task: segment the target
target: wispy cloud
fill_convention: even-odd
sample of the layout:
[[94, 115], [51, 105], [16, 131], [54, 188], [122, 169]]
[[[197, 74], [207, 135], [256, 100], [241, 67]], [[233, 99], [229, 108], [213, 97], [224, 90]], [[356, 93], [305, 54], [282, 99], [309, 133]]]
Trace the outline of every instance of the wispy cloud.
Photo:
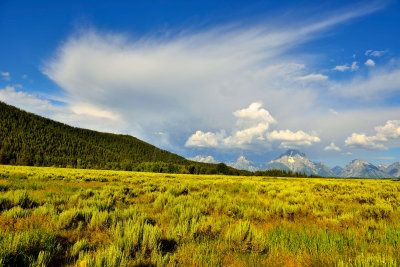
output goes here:
[[387, 54], [387, 50], [377, 51], [371, 50], [367, 50], [365, 53], [366, 56], [370, 56], [379, 57], [385, 54], [386, 52]]
[[334, 67], [333, 70], [335, 70], [343, 72], [350, 69], [350, 67], [346, 64], [344, 65], [339, 65]]
[[10, 79], [10, 73], [8, 72], [0, 72], [0, 75], [4, 80], [9, 81]]

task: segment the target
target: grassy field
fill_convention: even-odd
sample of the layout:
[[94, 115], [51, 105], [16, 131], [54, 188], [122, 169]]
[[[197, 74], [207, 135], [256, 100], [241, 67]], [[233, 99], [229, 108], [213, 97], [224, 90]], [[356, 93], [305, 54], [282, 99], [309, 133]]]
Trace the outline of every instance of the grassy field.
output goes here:
[[193, 266], [395, 266], [400, 264], [400, 182], [391, 180], [277, 178], [273, 177], [247, 177], [163, 174], [71, 169], [0, 166], [0, 266], [16, 265], [35, 266]]

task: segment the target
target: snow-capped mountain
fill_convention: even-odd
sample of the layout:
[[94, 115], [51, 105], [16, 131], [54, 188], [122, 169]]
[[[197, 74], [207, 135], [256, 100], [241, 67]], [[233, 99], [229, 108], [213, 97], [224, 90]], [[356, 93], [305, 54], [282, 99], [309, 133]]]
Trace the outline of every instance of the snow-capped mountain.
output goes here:
[[276, 159], [271, 161], [265, 165], [264, 169], [267, 170], [277, 169], [284, 170], [289, 170], [295, 172], [299, 172], [304, 173], [308, 175], [312, 174], [327, 177], [336, 177], [335, 173], [327, 166], [323, 163], [315, 163], [309, 160], [304, 153], [299, 152], [298, 150], [290, 149], [284, 153]]
[[386, 168], [386, 173], [390, 174], [391, 176], [396, 178], [400, 178], [400, 162], [396, 162], [392, 164]]
[[340, 175], [343, 170], [343, 168], [339, 166], [336, 166], [332, 168], [332, 170], [337, 176], [341, 176]]
[[348, 165], [344, 168], [340, 175], [342, 177], [350, 177], [369, 178], [388, 178], [392, 177], [392, 175], [382, 171], [377, 167], [365, 161], [356, 159], [358, 160], [354, 160]]
[[257, 171], [260, 169], [253, 165], [251, 161], [247, 160], [244, 156], [240, 156], [235, 162], [228, 162], [227, 165], [237, 169], [246, 170], [253, 172]]
[[[323, 163], [316, 163], [309, 160], [303, 152], [302, 154], [299, 150], [290, 149], [275, 159], [266, 164], [262, 167], [255, 166], [251, 161], [247, 160], [244, 156], [240, 156], [236, 161], [226, 162], [227, 165], [237, 169], [246, 170], [253, 172], [260, 170], [271, 170], [276, 169], [304, 173], [311, 176], [311, 174], [326, 177], [338, 177], [349, 178], [353, 177], [358, 178], [400, 178], [400, 162], [396, 162], [389, 166], [381, 164], [376, 166], [363, 160], [355, 159], [344, 168], [337, 166], [331, 169]], [[189, 159], [192, 160], [207, 163], [219, 163], [211, 156], [198, 156]]]
[[383, 164], [378, 164], [380, 165], [376, 165], [376, 166], [380, 171], [387, 172], [387, 170], [388, 166]]

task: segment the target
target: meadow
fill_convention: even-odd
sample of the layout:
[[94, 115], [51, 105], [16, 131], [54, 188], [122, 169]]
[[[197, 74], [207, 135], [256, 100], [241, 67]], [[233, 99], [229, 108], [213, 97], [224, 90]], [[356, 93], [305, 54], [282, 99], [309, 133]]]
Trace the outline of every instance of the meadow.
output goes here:
[[400, 264], [400, 181], [394, 180], [300, 178], [258, 177], [142, 173], [134, 172], [73, 169], [42, 167], [22, 167], [0, 165], [0, 266], [214, 266], [396, 266]]

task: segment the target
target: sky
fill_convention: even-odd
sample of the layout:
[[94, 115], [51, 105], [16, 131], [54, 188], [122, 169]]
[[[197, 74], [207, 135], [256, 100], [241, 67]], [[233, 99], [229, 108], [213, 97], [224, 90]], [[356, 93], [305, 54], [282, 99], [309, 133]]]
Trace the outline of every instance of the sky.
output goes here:
[[375, 164], [390, 164], [400, 159], [400, 1], [282, 1], [193, 1], [4, 1], [0, 2], [0, 100], [28, 111], [75, 126], [114, 133], [128, 134], [188, 158], [220, 162], [231, 162], [242, 156], [255, 165], [262, 165], [275, 158], [288, 149], [297, 149], [303, 152], [312, 160], [325, 163], [329, 166], [344, 166], [354, 159], [362, 159]]

